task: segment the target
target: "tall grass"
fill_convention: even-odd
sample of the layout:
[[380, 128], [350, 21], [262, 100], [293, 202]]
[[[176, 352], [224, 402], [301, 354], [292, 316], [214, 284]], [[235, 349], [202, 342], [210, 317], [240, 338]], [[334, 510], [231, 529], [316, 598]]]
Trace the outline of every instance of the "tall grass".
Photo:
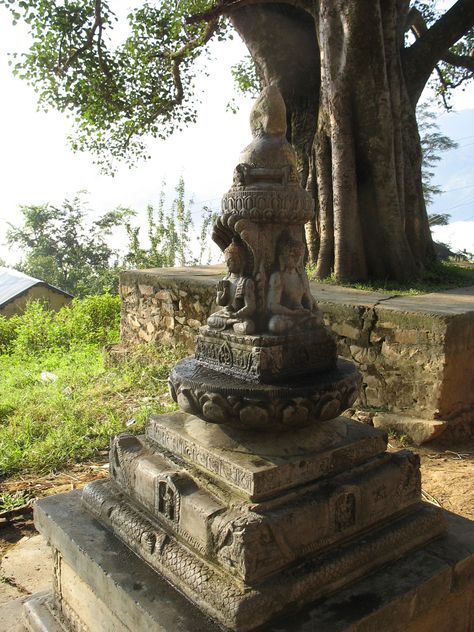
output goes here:
[[4, 476], [22, 472], [48, 472], [81, 460], [93, 458], [97, 452], [107, 447], [110, 436], [125, 429], [139, 432], [150, 414], [163, 412], [175, 408], [167, 392], [166, 376], [176, 359], [176, 352], [168, 348], [154, 349], [154, 362], [145, 365], [132, 362], [110, 368], [104, 365], [102, 344], [118, 340], [119, 304], [118, 298], [105, 295], [74, 301], [72, 305], [56, 313], [48, 311], [40, 303], [31, 303], [23, 316], [0, 320], [0, 475]]

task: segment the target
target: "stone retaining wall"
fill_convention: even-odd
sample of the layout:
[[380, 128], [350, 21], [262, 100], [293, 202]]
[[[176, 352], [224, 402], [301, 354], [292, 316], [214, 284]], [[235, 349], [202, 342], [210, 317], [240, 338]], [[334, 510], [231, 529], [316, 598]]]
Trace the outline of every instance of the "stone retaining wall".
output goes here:
[[[456, 425], [464, 433], [474, 425], [474, 287], [450, 292], [412, 297], [392, 296], [312, 283], [312, 290], [329, 325], [338, 338], [339, 354], [356, 362], [365, 377], [359, 404], [367, 410], [366, 419], [381, 427], [395, 427], [420, 443], [440, 434], [449, 425], [452, 431]], [[214, 309], [215, 284], [224, 272], [221, 265], [200, 268], [162, 269], [124, 272], [121, 277], [122, 316], [121, 325], [122, 344], [129, 348], [143, 343], [166, 344], [181, 342], [193, 353], [195, 333]]]

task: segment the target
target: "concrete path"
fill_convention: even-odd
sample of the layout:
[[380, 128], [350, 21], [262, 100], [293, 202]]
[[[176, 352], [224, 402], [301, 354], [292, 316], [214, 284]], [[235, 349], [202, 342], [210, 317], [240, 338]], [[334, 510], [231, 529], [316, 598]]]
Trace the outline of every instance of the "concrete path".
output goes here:
[[23, 603], [33, 593], [50, 589], [52, 576], [52, 560], [50, 548], [42, 535], [35, 535], [31, 537], [26, 537], [21, 540], [5, 554], [0, 564], [0, 632], [24, 632], [25, 628], [22, 623], [23, 613]]

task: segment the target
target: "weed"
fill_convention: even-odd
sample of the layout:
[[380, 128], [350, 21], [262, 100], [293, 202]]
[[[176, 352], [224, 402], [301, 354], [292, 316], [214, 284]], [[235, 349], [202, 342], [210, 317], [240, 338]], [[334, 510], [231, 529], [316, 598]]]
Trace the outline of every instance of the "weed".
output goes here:
[[40, 304], [30, 304], [24, 316], [18, 317], [16, 336], [9, 344], [9, 352], [0, 355], [0, 475], [5, 476], [21, 472], [48, 472], [78, 461], [91, 458], [108, 445], [110, 436], [126, 429], [135, 432], [141, 432], [149, 415], [176, 409], [168, 393], [166, 379], [172, 366], [183, 352], [165, 347], [142, 350], [147, 361], [143, 363], [141, 355], [115, 367], [105, 367], [101, 345], [118, 337], [119, 300], [107, 295], [91, 297], [78, 301], [57, 313], [49, 312]]
[[12, 493], [7, 492], [0, 494], [0, 513], [10, 511], [19, 507], [23, 506], [30, 500], [31, 496], [27, 491], [23, 490]]
[[409, 445], [409, 439], [407, 435], [403, 433], [401, 433], [395, 429], [391, 428], [389, 428], [387, 433], [389, 441], [396, 441], [400, 447], [405, 447]]

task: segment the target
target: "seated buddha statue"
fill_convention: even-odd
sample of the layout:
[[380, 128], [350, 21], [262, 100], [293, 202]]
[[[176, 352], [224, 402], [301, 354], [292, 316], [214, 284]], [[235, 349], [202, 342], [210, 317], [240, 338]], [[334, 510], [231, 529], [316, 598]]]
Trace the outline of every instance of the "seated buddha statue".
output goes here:
[[322, 325], [322, 317], [310, 290], [309, 283], [303, 263], [304, 251], [303, 243], [285, 235], [278, 243], [277, 252], [278, 268], [270, 275], [267, 305], [270, 316], [268, 327], [271, 334], [285, 334], [297, 330], [316, 327]]
[[252, 317], [255, 313], [256, 309], [255, 289], [253, 280], [245, 274], [247, 259], [247, 253], [243, 244], [235, 239], [224, 251], [225, 260], [228, 270], [227, 276], [217, 284], [217, 305], [224, 307], [210, 316], [207, 321], [209, 328], [219, 331], [230, 329], [239, 334], [253, 334], [255, 330], [255, 323]]

